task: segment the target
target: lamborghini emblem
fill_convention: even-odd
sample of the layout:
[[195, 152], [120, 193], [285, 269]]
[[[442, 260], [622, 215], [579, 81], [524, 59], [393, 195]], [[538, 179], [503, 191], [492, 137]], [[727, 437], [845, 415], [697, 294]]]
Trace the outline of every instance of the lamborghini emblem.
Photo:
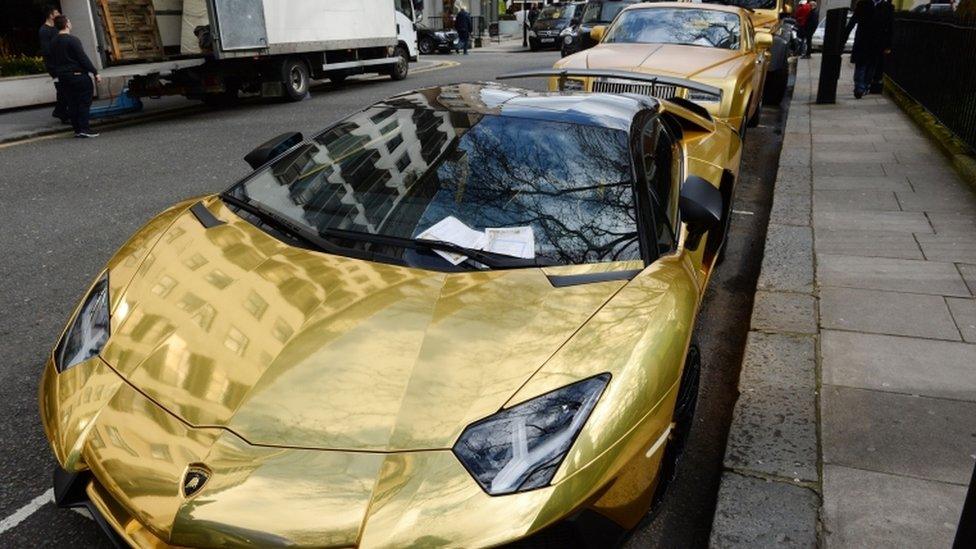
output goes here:
[[191, 465], [187, 470], [182, 483], [182, 490], [184, 497], [189, 498], [193, 496], [201, 490], [209, 479], [210, 473], [206, 468], [199, 466]]

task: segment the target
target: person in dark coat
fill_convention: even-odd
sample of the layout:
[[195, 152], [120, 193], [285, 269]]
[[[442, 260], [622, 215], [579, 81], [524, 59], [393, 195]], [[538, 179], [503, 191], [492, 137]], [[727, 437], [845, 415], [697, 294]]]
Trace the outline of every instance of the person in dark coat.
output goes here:
[[854, 96], [859, 99], [870, 90], [872, 81], [876, 76], [885, 54], [889, 53], [891, 48], [894, 8], [888, 0], [859, 0], [846, 29], [845, 40], [856, 24], [857, 29], [850, 61], [855, 64], [854, 85], [855, 83]]
[[54, 19], [54, 23], [59, 32], [52, 40], [50, 46], [50, 68], [61, 83], [68, 113], [77, 138], [85, 138], [98, 137], [97, 133], [92, 132], [89, 123], [90, 107], [93, 99], [94, 89], [90, 75], [92, 75], [97, 83], [102, 82], [98, 72], [86, 54], [79, 39], [70, 34], [71, 24], [67, 17], [60, 15]]
[[468, 55], [469, 44], [471, 35], [473, 31], [472, 19], [470, 15], [463, 6], [455, 18], [455, 29], [458, 34], [459, 40], [463, 49], [463, 54]]
[[58, 32], [54, 24], [54, 19], [61, 14], [58, 8], [51, 6], [47, 6], [45, 10], [46, 20], [39, 29], [38, 34], [42, 57], [43, 57], [48, 74], [54, 79], [54, 83], [56, 90], [56, 104], [51, 116], [59, 119], [63, 123], [68, 123], [70, 122], [60, 83], [51, 69], [50, 62], [50, 45], [52, 40], [57, 36]]

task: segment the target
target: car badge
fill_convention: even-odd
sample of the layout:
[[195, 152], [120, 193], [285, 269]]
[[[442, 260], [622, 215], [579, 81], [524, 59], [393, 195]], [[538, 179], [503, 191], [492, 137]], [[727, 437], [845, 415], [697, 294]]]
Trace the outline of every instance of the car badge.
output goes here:
[[205, 467], [198, 465], [191, 465], [188, 468], [183, 479], [182, 486], [183, 496], [187, 498], [193, 497], [196, 494], [203, 488], [209, 479], [211, 473]]

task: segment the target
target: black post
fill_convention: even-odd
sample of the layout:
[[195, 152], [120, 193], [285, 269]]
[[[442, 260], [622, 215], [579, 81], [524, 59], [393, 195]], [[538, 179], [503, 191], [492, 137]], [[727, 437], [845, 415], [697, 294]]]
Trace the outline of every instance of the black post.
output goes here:
[[524, 48], [528, 47], [528, 38], [527, 34], [528, 30], [528, 12], [525, 7], [524, 1], [522, 5], [523, 23], [523, 42], [522, 47]]
[[974, 466], [974, 470], [962, 512], [953, 547], [955, 549], [960, 549], [976, 547], [976, 466]]
[[837, 82], [840, 76], [843, 50], [846, 41], [847, 7], [828, 10], [826, 17], [825, 33], [816, 103], [821, 104], [831, 104], [836, 102]]

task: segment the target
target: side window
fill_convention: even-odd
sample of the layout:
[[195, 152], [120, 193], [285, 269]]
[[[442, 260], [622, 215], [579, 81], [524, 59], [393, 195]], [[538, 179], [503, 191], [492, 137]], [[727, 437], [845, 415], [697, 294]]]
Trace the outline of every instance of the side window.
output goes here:
[[642, 159], [646, 181], [653, 208], [654, 222], [659, 254], [668, 254], [676, 249], [677, 241], [675, 229], [678, 222], [678, 196], [681, 173], [681, 156], [677, 144], [664, 127], [655, 119], [648, 123], [642, 133]]
[[404, 15], [409, 19], [412, 19], [413, 9], [413, 0], [395, 0], [395, 9]]

